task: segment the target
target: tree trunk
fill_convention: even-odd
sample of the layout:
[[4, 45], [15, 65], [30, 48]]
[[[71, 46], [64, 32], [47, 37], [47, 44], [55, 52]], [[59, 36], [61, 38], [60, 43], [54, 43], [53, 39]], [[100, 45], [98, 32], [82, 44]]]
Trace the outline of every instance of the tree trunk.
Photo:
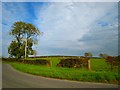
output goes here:
[[26, 38], [25, 49], [25, 60], [27, 56], [27, 36], [26, 34]]

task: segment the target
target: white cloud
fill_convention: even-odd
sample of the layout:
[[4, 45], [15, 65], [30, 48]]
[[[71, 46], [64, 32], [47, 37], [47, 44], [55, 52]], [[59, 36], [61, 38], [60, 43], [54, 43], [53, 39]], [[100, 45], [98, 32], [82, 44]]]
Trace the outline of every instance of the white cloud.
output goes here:
[[[54, 39], [55, 34], [57, 34], [57, 38], [63, 39], [62, 40], [66, 38], [67, 40], [66, 35], [67, 35], [70, 40], [74, 39], [81, 37], [89, 30], [91, 26], [90, 25], [98, 19], [104, 16], [106, 11], [108, 11], [112, 5], [113, 4], [103, 3], [74, 3], [74, 5], [73, 6], [69, 6], [68, 7], [69, 3], [52, 3], [45, 9], [42, 10], [44, 11], [39, 12], [38, 17], [39, 17], [37, 23], [38, 27], [42, 30], [45, 30], [45, 33], [49, 34], [50, 36], [48, 37]], [[71, 38], [70, 39], [71, 33], [73, 34]], [[61, 34], [62, 36], [64, 38], [61, 38]], [[74, 35], [75, 37], [75, 38], [73, 37]], [[101, 6], [102, 4], [102, 8]], [[46, 36], [48, 36], [47, 34]], [[72, 7], [74, 8], [71, 8]]]
[[[117, 30], [118, 24], [117, 19], [118, 21], [117, 3], [106, 3], [102, 2], [100, 3], [92, 2], [88, 3], [80, 2], [53, 2], [47, 3], [49, 2], [41, 4], [41, 3], [36, 4], [32, 3], [31, 6], [34, 7], [35, 13], [37, 18], [32, 17], [31, 20], [35, 19], [34, 20], [33, 24], [35, 24], [44, 34], [39, 38], [39, 46], [34, 46], [34, 47], [37, 51], [39, 55], [53, 55], [57, 54], [68, 55], [79, 55], [85, 52], [90, 51], [94, 53], [94, 54], [98, 53], [103, 52], [109, 53], [113, 55], [116, 54], [118, 48], [117, 47]], [[4, 41], [3, 43], [4, 47], [4, 51], [7, 51], [7, 48], [6, 48], [12, 39], [8, 34], [10, 28], [14, 21], [21, 21], [19, 20], [25, 21], [30, 20], [29, 14], [33, 12], [28, 11], [27, 8], [24, 3], [20, 4], [21, 3], [9, 3], [9, 5], [5, 3], [3, 3], [3, 28], [2, 33], [6, 35], [2, 37]], [[107, 39], [111, 38], [111, 41], [107, 40]]]
[[[40, 40], [41, 44], [40, 46], [43, 48], [44, 47], [59, 48], [63, 48], [71, 50], [73, 49], [76, 50], [80, 50], [84, 51], [96, 49], [100, 47], [104, 47], [104, 44], [103, 46], [92, 44], [90, 46], [88, 45], [84, 42], [79, 43], [77, 39], [82, 40], [89, 34], [87, 33], [95, 31], [91, 29], [99, 28], [100, 27], [96, 24], [101, 20], [106, 21], [109, 23], [110, 23], [113, 25], [112, 21], [113, 22], [117, 24], [117, 19], [115, 22], [113, 19], [114, 16], [117, 16], [117, 13], [113, 13], [113, 11], [116, 9], [117, 3], [93, 3], [95, 2], [89, 3], [73, 3], [69, 2], [65, 3], [65, 2], [63, 3], [51, 3], [47, 5], [45, 5], [39, 12], [37, 9], [37, 15], [38, 19], [34, 21], [37, 24], [41, 31], [45, 32], [44, 33]], [[105, 34], [103, 33], [98, 34], [100, 37], [105, 35], [106, 34], [107, 34], [106, 29], [109, 29], [111, 28], [107, 26], [107, 28], [105, 27], [100, 29], [100, 30], [103, 29], [104, 32], [105, 30]], [[111, 12], [111, 10], [113, 14], [112, 16], [108, 15], [110, 16], [106, 15]], [[96, 34], [92, 33], [91, 34], [91, 36]], [[110, 37], [110, 35], [108, 35], [106, 36]], [[97, 31], [94, 33], [98, 33]], [[103, 36], [102, 38], [104, 38]], [[115, 32], [116, 34], [116, 31]]]

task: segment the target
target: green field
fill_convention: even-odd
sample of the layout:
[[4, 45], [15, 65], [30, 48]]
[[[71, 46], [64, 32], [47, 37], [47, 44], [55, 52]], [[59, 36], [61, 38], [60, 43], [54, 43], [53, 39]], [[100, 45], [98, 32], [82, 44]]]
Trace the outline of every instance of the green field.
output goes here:
[[[118, 82], [118, 71], [116, 67], [115, 69], [111, 71], [110, 66], [110, 65], [106, 63], [104, 59], [91, 59], [91, 70], [89, 70], [82, 68], [77, 69], [73, 68], [69, 68], [57, 67], [55, 66], [59, 63], [60, 59], [61, 58], [55, 57], [50, 57], [48, 58], [43, 58], [41, 59], [46, 59], [51, 61], [52, 62], [52, 66], [50, 67], [39, 65], [35, 65], [25, 64], [14, 62], [9, 62], [14, 68], [20, 71], [28, 73], [35, 75], [38, 75], [48, 77], [63, 79], [72, 80], [81, 81], [98, 82], [109, 83], [113, 83], [117, 84]], [[33, 59], [31, 60], [33, 60], [37, 59], [35, 58]], [[36, 58], [39, 59], [40, 61], [40, 58]]]

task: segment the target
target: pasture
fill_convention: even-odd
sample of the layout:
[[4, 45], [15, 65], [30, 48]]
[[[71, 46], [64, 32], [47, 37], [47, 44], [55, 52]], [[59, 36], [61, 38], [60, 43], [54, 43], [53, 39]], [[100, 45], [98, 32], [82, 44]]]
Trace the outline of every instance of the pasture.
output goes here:
[[61, 79], [63, 79], [79, 81], [95, 82], [110, 83], [118, 84], [119, 79], [118, 72], [118, 67], [113, 69], [111, 72], [110, 65], [103, 59], [99, 59], [93, 58], [95, 59], [91, 58], [90, 60], [91, 64], [91, 70], [88, 70], [84, 68], [70, 68], [60, 67], [56, 67], [56, 65], [60, 62], [60, 58], [62, 57], [49, 57], [47, 58], [27, 58], [30, 60], [37, 60], [35, 59], [41, 60], [45, 59], [46, 60], [50, 60], [52, 64], [51, 67], [46, 66], [42, 65], [38, 65], [26, 64], [15, 62], [7, 62], [10, 64], [16, 69], [23, 72], [29, 73], [35, 75], [54, 78]]

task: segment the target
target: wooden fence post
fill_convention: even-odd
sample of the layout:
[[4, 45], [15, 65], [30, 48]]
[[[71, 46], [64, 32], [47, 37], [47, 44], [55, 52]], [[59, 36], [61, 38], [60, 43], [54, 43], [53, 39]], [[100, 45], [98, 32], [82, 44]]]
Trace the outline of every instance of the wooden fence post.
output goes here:
[[91, 70], [90, 59], [88, 61], [88, 70]]

